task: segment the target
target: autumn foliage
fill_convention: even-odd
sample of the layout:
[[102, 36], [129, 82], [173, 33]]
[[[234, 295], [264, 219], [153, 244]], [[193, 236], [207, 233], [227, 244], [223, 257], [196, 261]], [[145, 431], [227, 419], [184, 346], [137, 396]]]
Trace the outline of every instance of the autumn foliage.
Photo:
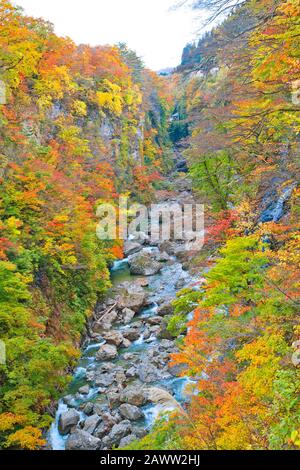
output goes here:
[[[96, 206], [104, 201], [115, 204], [121, 192], [140, 200], [146, 190], [149, 198], [158, 174], [164, 171], [163, 148], [168, 149], [167, 116], [171, 106], [171, 92], [160, 77], [144, 68], [139, 59], [125, 47], [100, 47], [76, 46], [71, 40], [58, 37], [54, 34], [52, 25], [45, 21], [28, 17], [6, 0], [0, 0], [0, 74], [2, 99], [0, 106], [0, 177], [1, 187], [0, 212], [0, 335], [6, 346], [6, 363], [0, 366], [0, 425], [2, 446], [32, 449], [43, 445], [42, 432], [51, 424], [50, 407], [65, 388], [70, 378], [67, 373], [78, 359], [80, 339], [97, 299], [103, 295], [109, 285], [109, 264], [117, 257], [122, 257], [122, 245], [117, 242], [102, 242], [96, 238]], [[129, 54], [134, 60], [132, 66], [127, 60]], [[149, 117], [154, 114], [156, 121]]]

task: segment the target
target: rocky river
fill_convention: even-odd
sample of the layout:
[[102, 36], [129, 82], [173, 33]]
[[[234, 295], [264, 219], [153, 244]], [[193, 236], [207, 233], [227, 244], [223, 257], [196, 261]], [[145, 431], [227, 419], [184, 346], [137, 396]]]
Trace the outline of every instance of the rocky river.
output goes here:
[[[172, 301], [183, 287], [199, 288], [200, 272], [193, 275], [188, 271], [190, 254], [186, 251], [184, 242], [174, 241], [153, 242], [146, 234], [143, 238], [129, 240], [124, 244], [125, 259], [115, 262], [111, 269], [112, 287], [104, 303], [97, 305], [94, 315], [88, 326], [88, 335], [85, 341], [81, 358], [74, 372], [73, 379], [64, 397], [59, 401], [55, 419], [48, 436], [48, 446], [54, 450], [107, 450], [125, 446], [147, 434], [160, 414], [175, 409], [182, 410], [181, 406], [190, 399], [186, 389], [190, 379], [180, 377], [178, 368], [170, 366], [170, 354], [177, 351], [177, 343], [167, 330], [167, 317], [172, 314]], [[286, 203], [290, 197], [294, 184], [278, 189], [263, 198], [260, 222], [281, 220], [286, 211]], [[158, 202], [165, 204], [177, 203], [181, 204], [194, 203], [189, 180], [180, 167], [173, 181], [176, 191], [166, 191]]]
[[[197, 282], [187, 270], [184, 245], [177, 241], [152, 242], [146, 235], [143, 239], [127, 241], [125, 245], [125, 259], [115, 262], [111, 270], [112, 287], [105, 302], [97, 306], [94, 316], [89, 325], [87, 338], [84, 345], [81, 358], [74, 372], [73, 379], [64, 397], [59, 401], [55, 419], [48, 437], [49, 446], [54, 450], [93, 450], [123, 447], [147, 434], [160, 414], [179, 407], [187, 400], [186, 386], [190, 379], [180, 377], [178, 369], [170, 366], [170, 354], [177, 350], [176, 342], [166, 329], [166, 317], [173, 312], [171, 302], [175, 297], [177, 292], [185, 287], [197, 288]], [[166, 196], [162, 202], [192, 203], [193, 199], [187, 177], [183, 174], [176, 181], [176, 194]]]

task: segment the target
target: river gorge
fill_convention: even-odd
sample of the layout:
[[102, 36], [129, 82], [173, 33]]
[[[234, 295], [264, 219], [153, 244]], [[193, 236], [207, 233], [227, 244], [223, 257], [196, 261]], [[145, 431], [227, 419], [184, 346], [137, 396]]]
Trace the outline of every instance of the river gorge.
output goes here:
[[[117, 447], [124, 447], [147, 434], [160, 414], [177, 409], [188, 400], [187, 386], [190, 382], [189, 378], [179, 376], [179, 368], [170, 366], [170, 354], [177, 351], [177, 341], [168, 333], [166, 318], [173, 312], [171, 303], [176, 297], [176, 293], [186, 287], [198, 288], [198, 281], [188, 271], [186, 263], [186, 252], [184, 242], [176, 241], [152, 242], [147, 236], [142, 240], [131, 240], [125, 243], [125, 259], [116, 261], [111, 269], [111, 277], [112, 287], [105, 302], [97, 306], [94, 316], [88, 327], [88, 335], [84, 343], [82, 355], [74, 372], [73, 379], [64, 397], [59, 401], [55, 419], [49, 434], [48, 443], [53, 450], [76, 449], [109, 449]], [[194, 203], [187, 176], [182, 173], [175, 178], [176, 194], [167, 195], [160, 203]]]

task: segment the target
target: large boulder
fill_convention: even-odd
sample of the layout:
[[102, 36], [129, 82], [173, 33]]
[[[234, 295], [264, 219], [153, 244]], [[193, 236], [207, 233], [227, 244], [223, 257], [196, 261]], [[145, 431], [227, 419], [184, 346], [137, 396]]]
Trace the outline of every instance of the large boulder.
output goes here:
[[103, 360], [103, 361], [107, 360], [111, 360], [115, 359], [118, 355], [118, 352], [116, 346], [111, 344], [103, 344], [105, 345], [101, 346], [96, 354], [96, 360]]
[[119, 294], [117, 299], [118, 303], [118, 307], [122, 310], [126, 308], [137, 312], [145, 303], [146, 298], [146, 294], [144, 290], [140, 285], [134, 283], [126, 282], [119, 286]]
[[101, 441], [100, 439], [93, 436], [89, 433], [87, 431], [81, 430], [76, 430], [75, 432], [71, 434], [67, 440], [66, 445], [66, 450], [96, 450], [100, 449], [101, 445]]
[[132, 428], [131, 424], [129, 420], [125, 420], [117, 424], [115, 424], [112, 429], [109, 435], [109, 436], [111, 440], [114, 445], [119, 445], [121, 439], [130, 434], [131, 434]]
[[143, 413], [137, 406], [126, 403], [125, 403], [120, 406], [119, 410], [122, 417], [131, 421], [136, 421], [142, 418], [144, 415]]
[[122, 347], [125, 348], [129, 348], [131, 345], [131, 341], [129, 339], [125, 338], [123, 340]]
[[136, 313], [136, 312], [128, 308], [124, 308], [126, 309], [123, 309], [122, 314], [123, 323], [126, 324], [130, 323], [131, 321], [134, 317]]
[[143, 406], [146, 402], [145, 391], [140, 387], [128, 387], [122, 391], [121, 397], [121, 401], [124, 403], [128, 403], [132, 405], [139, 406]]
[[92, 414], [94, 415], [90, 416], [85, 420], [83, 430], [89, 432], [87, 433], [93, 434], [98, 425], [100, 424], [101, 420], [101, 419], [98, 414]]
[[118, 347], [122, 344], [123, 340], [124, 339], [122, 334], [120, 332], [116, 331], [113, 330], [113, 331], [106, 332], [101, 335], [108, 344], [112, 344]]
[[89, 385], [83, 385], [85, 386], [80, 387], [78, 391], [80, 394], [84, 395], [88, 395], [90, 391], [90, 389]]
[[150, 276], [158, 273], [162, 268], [162, 264], [152, 258], [150, 253], [141, 252], [134, 255], [130, 256], [128, 261], [130, 268], [130, 273], [138, 275]]
[[132, 443], [137, 440], [137, 436], [135, 434], [131, 434], [127, 436], [126, 436], [120, 440], [119, 446], [120, 448], [124, 448], [131, 444]]
[[59, 419], [58, 426], [58, 427], [60, 434], [65, 435], [69, 434], [72, 428], [77, 425], [80, 419], [80, 415], [79, 414], [76, 410], [72, 409], [71, 409], [63, 413], [62, 413]]
[[171, 258], [170, 257], [168, 253], [164, 252], [158, 252], [155, 256], [155, 260], [161, 262], [165, 262], [170, 261]]
[[110, 373], [101, 373], [100, 371], [99, 375], [97, 374], [96, 373], [95, 380], [95, 385], [98, 387], [104, 387], [104, 388], [108, 387], [114, 383], [115, 379], [115, 378], [114, 374]]

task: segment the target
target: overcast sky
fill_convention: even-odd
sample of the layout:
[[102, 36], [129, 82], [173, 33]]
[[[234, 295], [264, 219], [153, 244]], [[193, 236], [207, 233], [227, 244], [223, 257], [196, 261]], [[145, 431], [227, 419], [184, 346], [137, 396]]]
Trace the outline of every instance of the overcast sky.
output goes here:
[[194, 39], [198, 21], [196, 22], [192, 11], [186, 8], [179, 11], [170, 11], [170, 7], [174, 4], [176, 0], [15, 0], [14, 3], [22, 6], [27, 14], [37, 17], [41, 17], [52, 22], [55, 26], [55, 31], [58, 35], [71, 37], [77, 43], [86, 43], [93, 45], [115, 44], [119, 42], [125, 42], [141, 56], [147, 66], [155, 70], [178, 65], [180, 61], [182, 50], [186, 43]]

